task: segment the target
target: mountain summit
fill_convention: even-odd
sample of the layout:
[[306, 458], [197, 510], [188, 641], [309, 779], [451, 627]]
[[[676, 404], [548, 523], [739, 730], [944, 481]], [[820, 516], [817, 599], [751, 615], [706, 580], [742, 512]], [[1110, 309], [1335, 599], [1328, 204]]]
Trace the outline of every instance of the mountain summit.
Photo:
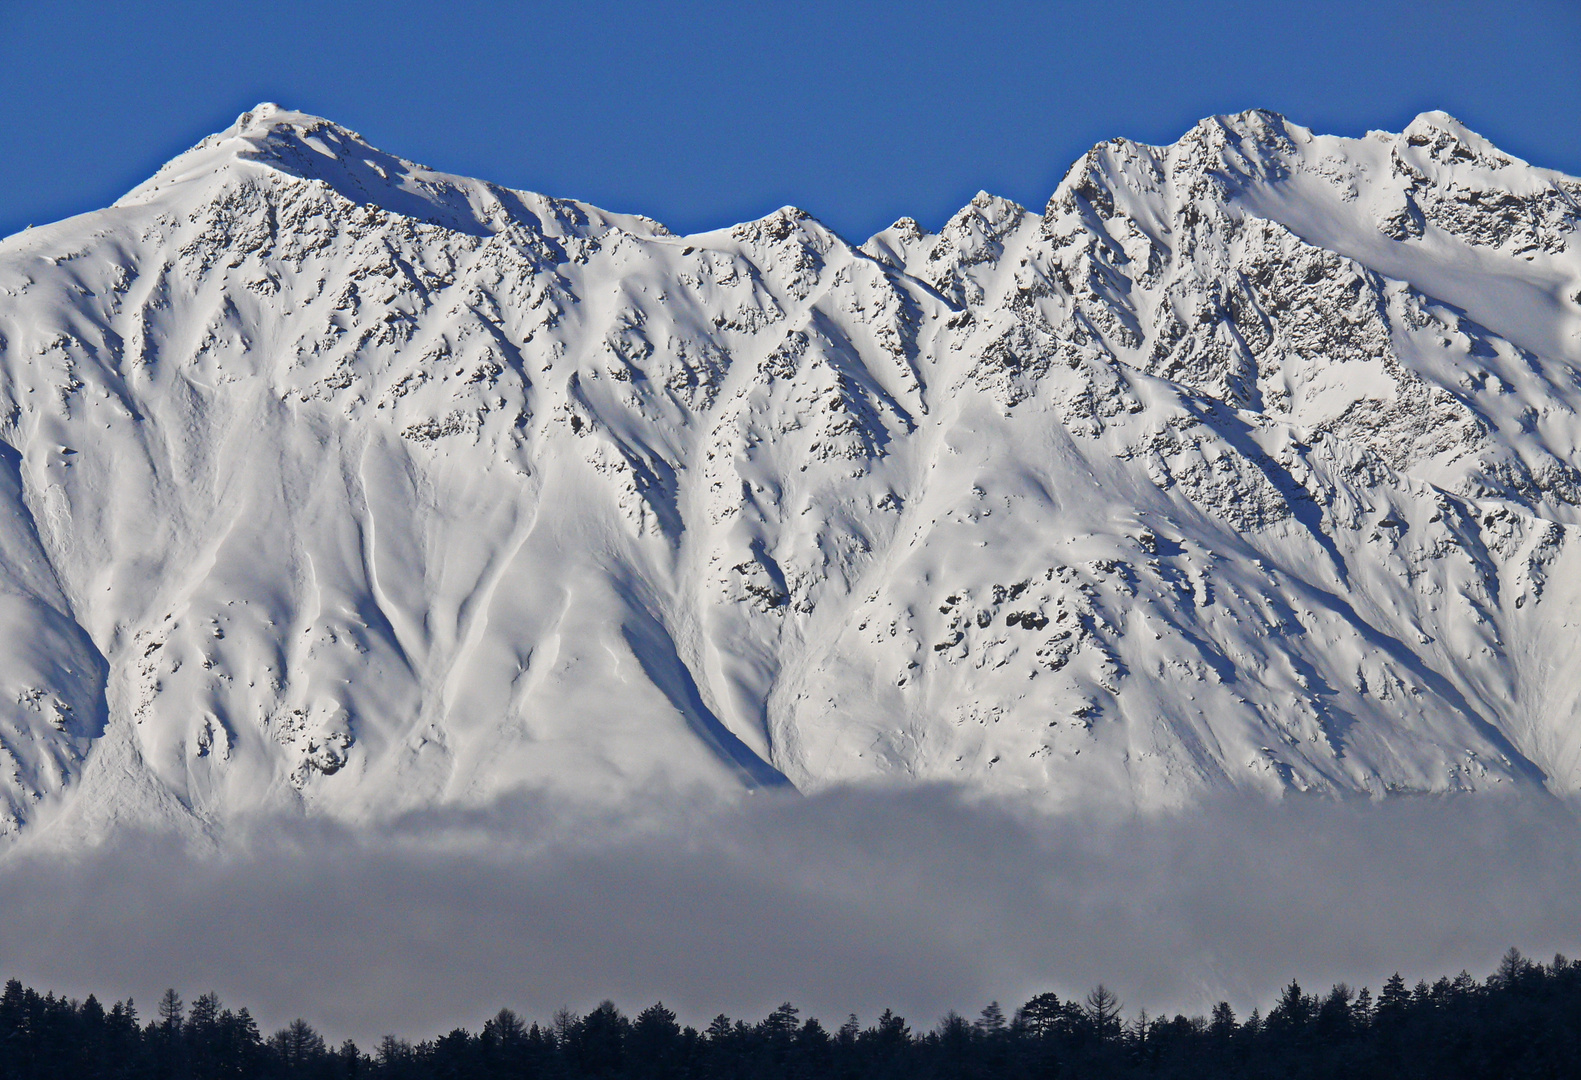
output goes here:
[[0, 253], [0, 822], [90, 836], [126, 820], [212, 831], [247, 815], [297, 806], [359, 822], [438, 804], [480, 805], [518, 791], [605, 802], [659, 789], [719, 791], [886, 780], [950, 782], [1062, 804], [1181, 805], [1218, 790], [1351, 794], [1581, 788], [1581, 543], [1581, 181], [1517, 161], [1438, 112], [1393, 135], [1322, 137], [1267, 111], [1209, 118], [1167, 148], [1114, 139], [1080, 159], [1040, 212], [982, 193], [934, 234], [907, 218], [856, 248], [793, 207], [730, 229], [681, 238], [648, 220], [436, 172], [381, 152], [329, 121], [261, 104], [107, 209], [7, 238]]

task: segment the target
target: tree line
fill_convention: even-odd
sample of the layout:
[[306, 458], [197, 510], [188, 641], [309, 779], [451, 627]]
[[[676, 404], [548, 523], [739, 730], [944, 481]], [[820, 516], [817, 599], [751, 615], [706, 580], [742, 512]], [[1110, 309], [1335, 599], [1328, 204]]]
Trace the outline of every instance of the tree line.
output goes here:
[[93, 995], [81, 1001], [35, 991], [12, 979], [0, 994], [0, 1080], [111, 1080], [348, 1080], [358, 1078], [397, 1080], [812, 1080], [1084, 1078], [1430, 1078], [1581, 1077], [1581, 961], [1532, 962], [1512, 948], [1493, 973], [1481, 982], [1467, 973], [1409, 987], [1395, 974], [1377, 995], [1338, 984], [1322, 995], [1308, 994], [1293, 980], [1269, 1009], [1240, 1018], [1222, 1001], [1207, 1017], [1126, 1015], [1114, 993], [1099, 985], [1078, 1002], [1043, 992], [1009, 1013], [993, 1002], [973, 1021], [950, 1012], [929, 1030], [916, 1030], [890, 1010], [864, 1028], [854, 1016], [832, 1032], [787, 1002], [754, 1024], [720, 1015], [702, 1030], [681, 1024], [673, 1011], [658, 1003], [629, 1018], [608, 1000], [582, 1016], [563, 1009], [547, 1023], [528, 1023], [506, 1008], [473, 1032], [461, 1028], [417, 1044], [388, 1035], [369, 1053], [350, 1040], [332, 1048], [307, 1021], [298, 1019], [266, 1038], [246, 1008], [230, 1010], [211, 992], [186, 1005], [175, 990], [166, 991], [145, 1023], [130, 999], [105, 1008]]

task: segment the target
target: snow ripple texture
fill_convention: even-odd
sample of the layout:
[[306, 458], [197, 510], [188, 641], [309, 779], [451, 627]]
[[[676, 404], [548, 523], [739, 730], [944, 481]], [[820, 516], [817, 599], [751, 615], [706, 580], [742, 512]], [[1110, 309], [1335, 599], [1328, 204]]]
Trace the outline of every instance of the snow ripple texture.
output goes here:
[[1581, 234], [1581, 181], [1515, 160], [1439, 112], [1397, 134], [1321, 137], [1266, 111], [1211, 118], [1162, 149], [1114, 139], [1080, 160], [1040, 213], [983, 193], [934, 235], [907, 218], [856, 248], [793, 207], [725, 231], [678, 237], [653, 221], [436, 172], [381, 152], [332, 122], [262, 104], [107, 209], [6, 238], [0, 251], [0, 827], [96, 835], [119, 822], [158, 822], [208, 832], [246, 815], [300, 807], [360, 822], [439, 805], [482, 806], [516, 791], [615, 802], [655, 789], [714, 791], [894, 780], [1125, 807], [1181, 806], [1221, 791], [1350, 795], [1581, 787]]

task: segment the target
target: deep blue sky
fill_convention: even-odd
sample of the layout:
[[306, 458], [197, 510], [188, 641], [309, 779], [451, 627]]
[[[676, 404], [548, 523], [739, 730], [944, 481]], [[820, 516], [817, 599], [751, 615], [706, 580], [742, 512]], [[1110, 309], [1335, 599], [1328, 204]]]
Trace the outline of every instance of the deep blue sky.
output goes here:
[[105, 205], [189, 145], [262, 99], [327, 116], [362, 133], [377, 146], [433, 167], [657, 217], [680, 232], [724, 226], [794, 202], [856, 240], [907, 214], [934, 228], [980, 188], [1040, 206], [1070, 163], [1094, 143], [1115, 135], [1169, 143], [1203, 115], [1267, 106], [1320, 131], [1397, 130], [1419, 111], [1443, 107], [1515, 155], [1581, 175], [1581, 0], [1402, 2], [1211, 2], [887, 3], [472, 3], [42, 3], [0, 0], [0, 234]]

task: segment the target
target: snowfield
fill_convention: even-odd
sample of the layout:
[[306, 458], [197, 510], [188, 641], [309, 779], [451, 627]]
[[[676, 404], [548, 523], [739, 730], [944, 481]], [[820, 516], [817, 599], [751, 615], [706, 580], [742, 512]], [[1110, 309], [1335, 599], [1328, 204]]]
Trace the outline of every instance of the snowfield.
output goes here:
[[481, 806], [522, 790], [613, 805], [650, 793], [933, 781], [1060, 806], [1180, 807], [1219, 792], [1382, 797], [1398, 792], [1581, 791], [1581, 180], [1514, 160], [1440, 112], [1359, 140], [1316, 135], [1266, 111], [1206, 119], [1171, 147], [1105, 142], [1077, 163], [1041, 212], [982, 193], [934, 234], [907, 218], [855, 248], [794, 207], [724, 231], [677, 237], [654, 221], [436, 172], [389, 155], [329, 121], [263, 104], [168, 165], [110, 208], [0, 240], [0, 828], [87, 839], [128, 823], [217, 835], [230, 821], [297, 808], [358, 824], [432, 806]]

